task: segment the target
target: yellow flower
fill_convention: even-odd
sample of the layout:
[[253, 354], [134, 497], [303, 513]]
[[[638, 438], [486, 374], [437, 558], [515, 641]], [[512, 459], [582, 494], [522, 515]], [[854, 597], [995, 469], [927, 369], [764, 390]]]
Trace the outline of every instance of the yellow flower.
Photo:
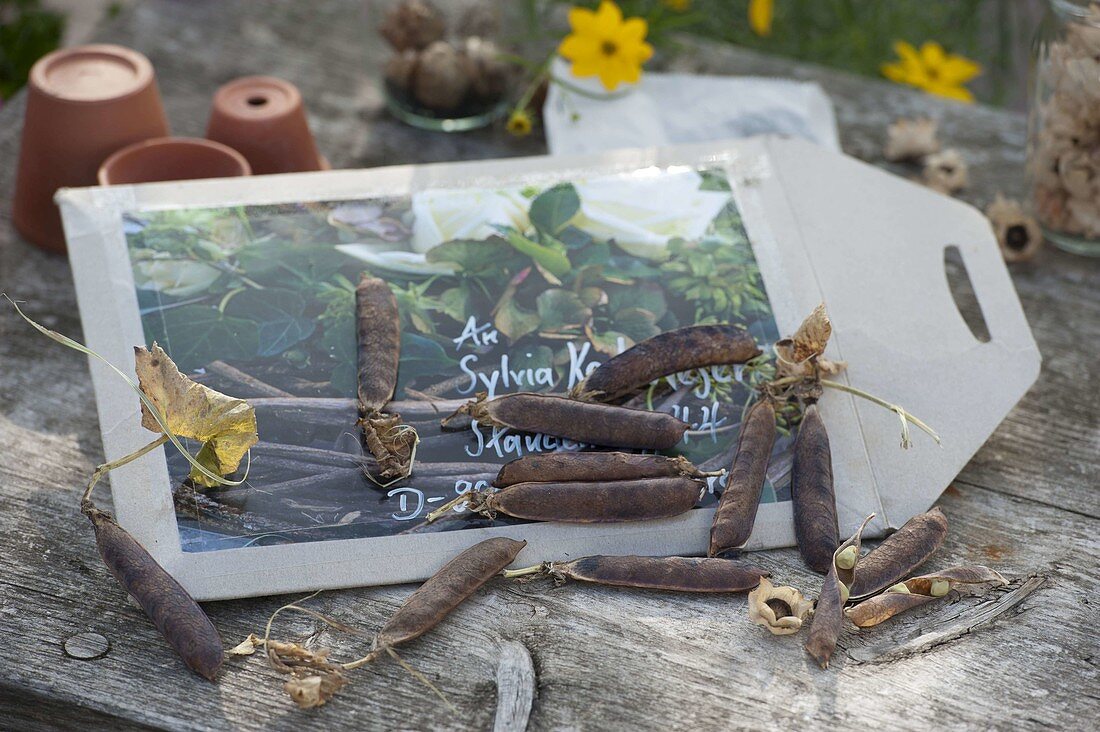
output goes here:
[[959, 55], [947, 54], [941, 45], [935, 42], [925, 42], [919, 51], [912, 45], [903, 41], [897, 41], [894, 45], [899, 61], [882, 65], [881, 70], [884, 76], [894, 82], [918, 87], [932, 94], [970, 103], [974, 100], [972, 93], [963, 85], [981, 73], [982, 69], [979, 64]]
[[532, 120], [528, 112], [524, 109], [516, 109], [512, 111], [506, 124], [506, 129], [509, 133], [518, 137], [525, 136], [531, 132], [532, 128]]
[[623, 19], [621, 9], [611, 0], [603, 0], [596, 11], [578, 7], [571, 8], [568, 15], [572, 33], [564, 38], [558, 49], [560, 54], [572, 63], [572, 73], [577, 77], [598, 76], [606, 89], [611, 92], [621, 83], [636, 83], [640, 78], [642, 64], [652, 56], [653, 47], [644, 41], [648, 28], [645, 20], [637, 17]]
[[663, 0], [664, 5], [675, 12], [686, 12], [691, 6], [693, 0]]
[[750, 0], [748, 8], [748, 17], [750, 26], [756, 35], [763, 37], [771, 35], [774, 12], [774, 0]]

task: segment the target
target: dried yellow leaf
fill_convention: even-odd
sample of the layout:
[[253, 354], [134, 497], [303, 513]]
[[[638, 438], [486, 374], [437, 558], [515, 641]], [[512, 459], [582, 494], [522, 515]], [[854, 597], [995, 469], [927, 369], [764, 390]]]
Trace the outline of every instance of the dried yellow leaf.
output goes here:
[[[135, 347], [136, 370], [141, 390], [165, 416], [168, 428], [178, 436], [199, 441], [202, 445], [196, 457], [199, 463], [216, 475], [225, 476], [235, 472], [250, 447], [258, 441], [256, 417], [253, 408], [244, 400], [230, 397], [194, 382], [182, 374], [164, 351], [155, 342], [151, 349]], [[162, 432], [155, 416], [142, 404], [142, 426], [154, 432]], [[210, 487], [216, 483], [193, 467], [190, 477], [197, 485]]]

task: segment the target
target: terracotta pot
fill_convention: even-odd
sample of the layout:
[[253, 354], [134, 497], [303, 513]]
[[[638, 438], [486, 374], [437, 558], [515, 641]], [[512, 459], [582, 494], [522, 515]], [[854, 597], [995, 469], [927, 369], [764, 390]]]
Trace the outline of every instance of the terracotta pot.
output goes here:
[[58, 187], [95, 185], [98, 167], [113, 151], [137, 141], [168, 135], [168, 126], [149, 59], [134, 50], [112, 45], [89, 45], [54, 51], [33, 65], [28, 83], [25, 116], [13, 204], [13, 221], [19, 232], [34, 244], [52, 251], [65, 252], [65, 243], [59, 212], [52, 199]]
[[258, 175], [277, 173], [324, 170], [330, 167], [319, 153], [309, 128], [301, 95], [293, 84], [275, 77], [254, 76], [238, 78], [220, 87], [216, 92], [206, 134], [206, 138], [223, 143], [241, 152], [252, 166], [253, 173]]
[[112, 154], [98, 169], [98, 182], [102, 185], [119, 185], [151, 182], [248, 176], [251, 172], [250, 165], [240, 153], [223, 144], [199, 138], [167, 137], [142, 141], [126, 147]]

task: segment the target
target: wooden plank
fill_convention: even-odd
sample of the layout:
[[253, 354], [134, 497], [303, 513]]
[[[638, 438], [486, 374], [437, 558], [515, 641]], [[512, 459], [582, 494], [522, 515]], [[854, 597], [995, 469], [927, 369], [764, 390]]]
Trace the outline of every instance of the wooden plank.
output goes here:
[[[801, 649], [802, 637], [774, 638], [746, 621], [744, 597], [707, 597], [635, 592], [575, 584], [557, 587], [549, 580], [509, 585], [499, 579], [432, 633], [408, 647], [404, 657], [436, 683], [461, 710], [461, 727], [484, 729], [493, 723], [495, 679], [503, 638], [521, 639], [536, 660], [538, 697], [532, 714], [533, 729], [600, 726], [601, 720], [614, 720], [626, 727], [781, 725], [803, 716], [813, 724], [907, 727], [905, 720], [917, 708], [928, 718], [978, 726], [994, 719], [1025, 729], [1067, 724], [1087, 709], [1089, 682], [1096, 677], [1091, 625], [1064, 620], [1081, 616], [1081, 592], [1099, 579], [1095, 520], [981, 489], [948, 496], [943, 505], [952, 525], [951, 536], [931, 567], [986, 561], [1014, 578], [1036, 573], [1048, 579], [1008, 617], [963, 637], [895, 660], [875, 664], [855, 663], [846, 656], [888, 638], [903, 638], [960, 610], [945, 601], [866, 632], [849, 630], [831, 672], [821, 672]], [[89, 534], [74, 518], [54, 527], [18, 522], [30, 540], [8, 547], [11, 571], [3, 578], [5, 596], [18, 599], [18, 610], [6, 618], [11, 641], [5, 650], [4, 685], [49, 691], [51, 697], [143, 724], [184, 728], [290, 729], [306, 720], [281, 694], [281, 679], [258, 657], [230, 660], [217, 689], [187, 672], [93, 557]], [[346, 722], [367, 718], [380, 727], [436, 728], [448, 718], [430, 693], [391, 662], [352, 675], [352, 684], [316, 718]], [[401, 587], [324, 593], [309, 605], [364, 630], [377, 629], [411, 590]], [[261, 627], [286, 597], [207, 605], [227, 644]], [[781, 581], [814, 592], [821, 579], [802, 568], [792, 549], [750, 556]], [[66, 635], [90, 630], [102, 633], [112, 641], [112, 652], [97, 661], [68, 660], [59, 648]], [[359, 655], [365, 644], [361, 639], [325, 633], [321, 641], [343, 659]], [[306, 637], [318, 628], [310, 618], [286, 616], [275, 627], [280, 637]], [[82, 571], [42, 571], [41, 555], [63, 557]], [[841, 704], [834, 696], [839, 689], [852, 689]]]

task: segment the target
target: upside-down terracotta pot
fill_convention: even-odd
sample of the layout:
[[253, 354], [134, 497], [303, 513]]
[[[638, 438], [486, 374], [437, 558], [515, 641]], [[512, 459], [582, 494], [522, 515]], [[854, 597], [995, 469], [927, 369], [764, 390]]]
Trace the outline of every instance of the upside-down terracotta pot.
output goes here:
[[275, 77], [251, 76], [236, 79], [220, 87], [216, 92], [206, 134], [207, 138], [225, 144], [242, 153], [257, 175], [279, 173], [323, 170], [330, 167], [318, 151], [308, 123], [300, 92], [292, 83]]
[[116, 185], [152, 182], [247, 176], [251, 173], [249, 163], [240, 153], [223, 144], [200, 138], [166, 137], [142, 141], [126, 147], [114, 153], [103, 163], [98, 172], [99, 185]]
[[13, 221], [19, 232], [34, 244], [51, 251], [65, 252], [65, 242], [59, 212], [52, 199], [60, 187], [95, 185], [98, 167], [112, 152], [137, 141], [168, 135], [168, 126], [150, 62], [142, 53], [116, 45], [88, 45], [55, 51], [45, 56], [32, 67], [28, 83], [25, 115], [13, 204]]

